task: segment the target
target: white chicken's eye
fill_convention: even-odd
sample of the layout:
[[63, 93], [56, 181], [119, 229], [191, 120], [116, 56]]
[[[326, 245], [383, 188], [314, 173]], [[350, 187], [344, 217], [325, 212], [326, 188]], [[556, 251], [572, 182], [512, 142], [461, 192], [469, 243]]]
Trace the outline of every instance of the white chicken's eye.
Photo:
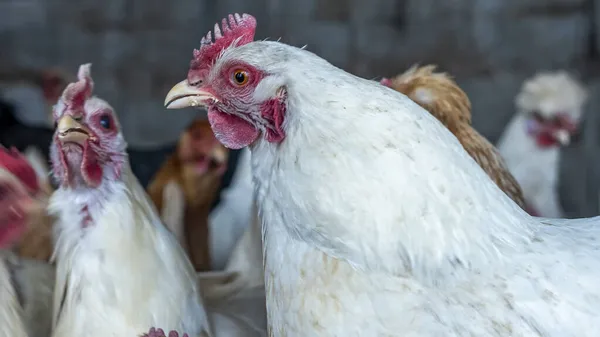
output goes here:
[[107, 115], [102, 115], [100, 119], [100, 125], [105, 129], [110, 129], [111, 127], [111, 121], [109, 116]]
[[233, 78], [236, 84], [241, 85], [245, 85], [248, 81], [249, 77], [246, 71], [240, 70], [236, 70], [233, 75]]

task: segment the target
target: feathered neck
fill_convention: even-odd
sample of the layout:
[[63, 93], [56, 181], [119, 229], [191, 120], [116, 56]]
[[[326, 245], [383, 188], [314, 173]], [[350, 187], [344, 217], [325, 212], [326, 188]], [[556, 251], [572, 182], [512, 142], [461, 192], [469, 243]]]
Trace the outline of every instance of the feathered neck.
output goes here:
[[144, 212], [144, 218], [149, 218], [154, 222], [161, 222], [144, 190], [131, 170], [129, 163], [124, 162], [121, 173], [118, 179], [108, 179], [104, 177], [101, 184], [97, 188], [92, 188], [82, 185], [76, 187], [62, 186], [52, 195], [49, 205], [49, 213], [60, 218], [69, 212], [79, 212], [81, 216], [81, 227], [87, 227], [92, 226], [96, 219], [100, 218], [105, 211], [108, 204], [116, 202], [125, 203], [129, 205], [139, 205], [135, 210]]
[[333, 256], [344, 259], [358, 268], [417, 274], [430, 279], [439, 272], [450, 274], [460, 265], [469, 268], [484, 267], [516, 250], [521, 250], [530, 242], [536, 221], [508, 198], [469, 155], [455, 137], [432, 115], [402, 94], [373, 82], [353, 76], [321, 60], [315, 61], [312, 53], [297, 63], [292, 62], [285, 75], [289, 78], [286, 124], [286, 139], [276, 146], [259, 139], [251, 148], [257, 202], [266, 227], [277, 225], [289, 235]]

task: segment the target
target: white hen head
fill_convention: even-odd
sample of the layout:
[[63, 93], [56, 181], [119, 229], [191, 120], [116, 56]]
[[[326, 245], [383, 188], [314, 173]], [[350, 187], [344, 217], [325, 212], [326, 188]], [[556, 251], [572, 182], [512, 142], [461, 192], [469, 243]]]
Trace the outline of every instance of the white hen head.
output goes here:
[[[259, 139], [264, 139], [267, 143], [275, 146], [284, 141], [295, 128], [295, 122], [301, 120], [294, 116], [285, 113], [293, 103], [287, 93], [295, 86], [312, 88], [310, 83], [316, 81], [334, 82], [340, 78], [335, 77], [327, 78], [325, 74], [313, 71], [315, 65], [324, 65], [328, 68], [332, 67], [326, 61], [307, 51], [276, 42], [253, 41], [256, 24], [255, 18], [247, 14], [234, 14], [223, 20], [221, 29], [217, 23], [214, 29], [214, 41], [212, 40], [213, 32], [209, 32], [202, 40], [200, 49], [194, 51], [187, 79], [179, 83], [170, 91], [165, 100], [165, 106], [171, 110], [190, 106], [207, 108], [209, 122], [218, 139], [228, 148], [237, 149], [253, 144]], [[303, 94], [324, 96], [314, 86], [312, 92]], [[302, 97], [301, 100], [310, 100], [312, 97]], [[311, 117], [302, 116], [305, 121]]]
[[579, 82], [565, 71], [543, 72], [537, 74], [532, 78], [524, 82], [521, 91], [516, 97], [515, 102], [519, 113], [525, 115], [527, 122], [527, 130], [529, 135], [536, 138], [537, 143], [542, 147], [568, 145], [572, 136], [578, 131], [578, 125], [583, 113], [583, 108], [588, 96], [587, 91]]
[[90, 72], [91, 64], [85, 64], [80, 66], [78, 74], [78, 81], [68, 85], [53, 110], [53, 116], [56, 127], [51, 152], [51, 158], [55, 177], [62, 186], [95, 188], [101, 184], [104, 179], [113, 180], [120, 178], [122, 167], [126, 160], [126, 146], [116, 114], [112, 107], [105, 101], [92, 95], [94, 85]]

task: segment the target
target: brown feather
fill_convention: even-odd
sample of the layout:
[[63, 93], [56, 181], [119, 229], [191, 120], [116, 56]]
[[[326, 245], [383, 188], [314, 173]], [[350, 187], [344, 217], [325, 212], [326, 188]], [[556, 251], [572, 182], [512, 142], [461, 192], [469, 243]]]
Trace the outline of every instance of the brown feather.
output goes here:
[[20, 256], [27, 258], [45, 261], [49, 261], [53, 253], [53, 230], [54, 218], [44, 213], [45, 214], [34, 215], [33, 219], [29, 225], [27, 230], [21, 238], [16, 247], [16, 253]]
[[435, 73], [436, 65], [428, 65], [423, 67], [415, 66], [391, 80], [391, 87], [407, 96], [428, 111], [445, 125], [457, 138], [469, 154], [501, 189], [522, 208], [525, 208], [525, 202], [521, 188], [506, 166], [504, 161], [495, 147], [471, 126], [471, 103], [467, 95], [455, 82], [452, 78], [445, 73]]
[[[191, 165], [185, 165], [182, 160], [182, 148], [191, 146], [190, 134], [195, 131], [207, 137], [214, 137], [207, 120], [196, 120], [185, 130], [181, 136], [175, 153], [170, 156], [162, 166], [149, 185], [147, 191], [159, 212], [163, 209], [163, 195], [165, 187], [170, 181], [175, 181], [183, 191], [185, 196], [184, 224], [186, 241], [182, 243], [197, 271], [211, 270], [209, 246], [209, 228], [208, 219], [212, 204], [217, 196], [222, 176], [217, 170], [211, 169], [200, 175], [196, 173]], [[227, 150], [215, 141], [213, 148], [223, 152], [227, 158]]]

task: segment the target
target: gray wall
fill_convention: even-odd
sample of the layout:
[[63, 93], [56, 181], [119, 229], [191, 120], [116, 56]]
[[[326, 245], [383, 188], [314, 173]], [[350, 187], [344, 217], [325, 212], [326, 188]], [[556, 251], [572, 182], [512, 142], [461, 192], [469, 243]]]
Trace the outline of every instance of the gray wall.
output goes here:
[[474, 125], [492, 141], [496, 141], [514, 111], [513, 99], [522, 81], [538, 70], [566, 68], [573, 71], [589, 84], [592, 90], [584, 142], [564, 151], [561, 187], [566, 199], [562, 202], [571, 216], [598, 214], [598, 201], [595, 153], [598, 145], [596, 108], [600, 106], [596, 93], [600, 90], [600, 39], [598, 23], [600, 4], [598, 0], [225, 0], [105, 0], [0, 0], [0, 67], [40, 68], [59, 64], [74, 73], [80, 63], [92, 62], [97, 94], [111, 102], [119, 114], [129, 141], [132, 145], [150, 147], [175, 140], [179, 132], [193, 116], [194, 112], [166, 111], [161, 108], [164, 96], [171, 86], [185, 76], [192, 49], [198, 46], [201, 37], [222, 17], [232, 11], [252, 13], [259, 20], [257, 38], [282, 38], [283, 42], [297, 46], [305, 45], [336, 65], [360, 76], [371, 78], [395, 75], [414, 63], [436, 63], [454, 75], [473, 100]]

